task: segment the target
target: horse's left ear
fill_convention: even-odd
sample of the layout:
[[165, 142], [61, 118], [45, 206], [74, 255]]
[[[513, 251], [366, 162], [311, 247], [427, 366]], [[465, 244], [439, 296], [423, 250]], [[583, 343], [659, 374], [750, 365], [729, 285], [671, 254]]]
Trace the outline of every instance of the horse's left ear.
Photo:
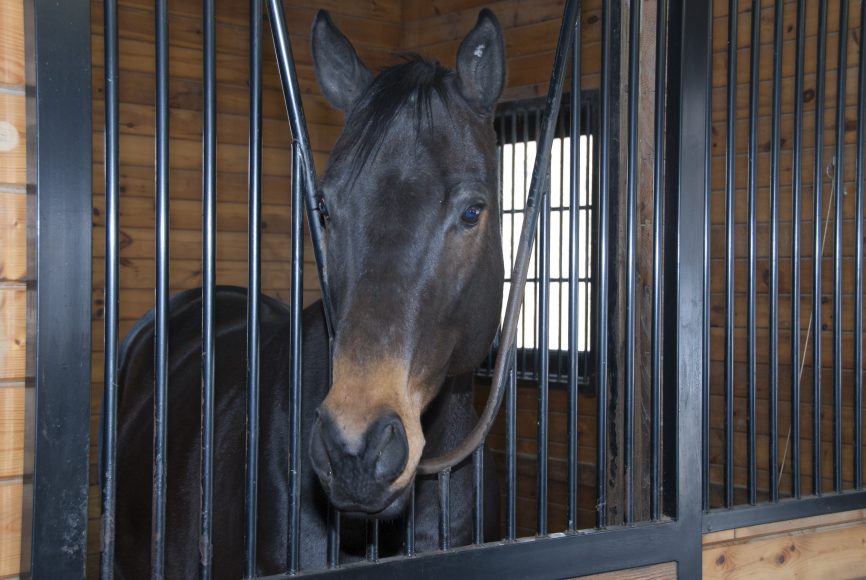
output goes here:
[[505, 51], [502, 30], [495, 16], [490, 10], [485, 8], [480, 13], [476, 25], [460, 45], [457, 56], [457, 70], [462, 94], [470, 102], [490, 110], [498, 99], [504, 87], [506, 74]]

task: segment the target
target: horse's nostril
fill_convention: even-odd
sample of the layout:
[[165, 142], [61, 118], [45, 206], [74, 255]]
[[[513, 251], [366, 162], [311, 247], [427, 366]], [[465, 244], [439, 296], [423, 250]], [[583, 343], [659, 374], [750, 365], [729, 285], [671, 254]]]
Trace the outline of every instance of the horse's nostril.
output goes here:
[[408, 458], [408, 443], [404, 428], [401, 421], [395, 418], [383, 427], [372, 448], [376, 450], [374, 473], [375, 480], [389, 483], [398, 477], [404, 469]]

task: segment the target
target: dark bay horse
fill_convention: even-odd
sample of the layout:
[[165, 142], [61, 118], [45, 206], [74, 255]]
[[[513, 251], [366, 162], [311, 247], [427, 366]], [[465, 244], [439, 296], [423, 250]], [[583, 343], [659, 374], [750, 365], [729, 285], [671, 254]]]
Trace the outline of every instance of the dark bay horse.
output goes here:
[[[302, 449], [301, 568], [325, 566], [327, 500], [345, 512], [341, 547], [346, 558], [363, 555], [365, 518], [382, 520], [381, 555], [398, 552], [402, 534], [400, 519], [410, 490], [416, 485], [416, 546], [419, 551], [435, 549], [438, 539], [437, 480], [415, 474], [421, 457], [437, 455], [455, 446], [475, 424], [470, 374], [490, 348], [499, 321], [503, 278], [493, 108], [504, 86], [505, 57], [501, 30], [493, 14], [485, 10], [458, 50], [456, 72], [414, 56], [374, 76], [359, 59], [353, 47], [323, 11], [316, 16], [312, 36], [316, 74], [327, 100], [346, 113], [346, 122], [320, 186], [330, 214], [326, 250], [336, 329], [332, 382], [328, 382], [328, 342], [321, 304], [310, 305], [303, 313]], [[166, 543], [166, 572], [171, 579], [197, 576], [199, 533], [201, 290], [194, 289], [175, 295], [170, 302], [169, 438]], [[216, 292], [216, 395], [213, 565], [217, 577], [242, 577], [246, 399], [246, 291], [222, 286]], [[117, 485], [116, 556], [118, 577], [137, 578], [149, 575], [153, 437], [153, 315], [151, 311], [129, 333], [120, 351]], [[261, 298], [261, 423], [257, 555], [260, 574], [285, 571], [288, 523], [289, 308], [270, 297]], [[469, 544], [472, 530], [472, 466], [464, 461], [451, 475], [451, 545]], [[485, 461], [485, 535], [492, 540], [498, 530], [498, 493], [491, 460]]]

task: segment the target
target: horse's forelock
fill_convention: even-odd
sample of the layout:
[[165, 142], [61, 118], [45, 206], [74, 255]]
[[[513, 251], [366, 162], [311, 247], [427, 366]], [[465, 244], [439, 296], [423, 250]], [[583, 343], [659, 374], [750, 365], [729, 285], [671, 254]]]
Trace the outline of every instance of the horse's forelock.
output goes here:
[[449, 104], [457, 95], [448, 89], [447, 79], [455, 73], [434, 61], [430, 61], [416, 55], [407, 55], [405, 62], [383, 69], [366, 89], [347, 116], [347, 124], [333, 151], [333, 165], [348, 166], [348, 181], [354, 181], [362, 170], [381, 148], [391, 129], [399, 118], [407, 117], [414, 120], [414, 134], [419, 135], [434, 122], [433, 99], [436, 95], [448, 111]]

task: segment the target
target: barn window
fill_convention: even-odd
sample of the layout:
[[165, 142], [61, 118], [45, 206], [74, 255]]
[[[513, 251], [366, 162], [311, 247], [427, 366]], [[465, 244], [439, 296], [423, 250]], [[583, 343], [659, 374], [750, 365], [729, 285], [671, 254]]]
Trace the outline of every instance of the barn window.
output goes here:
[[[568, 352], [575, 347], [579, 354], [579, 384], [588, 384], [592, 328], [593, 278], [592, 242], [594, 237], [593, 205], [597, 188], [597, 131], [595, 90], [581, 94], [579, 150], [576, 162], [578, 195], [576, 208], [571, 204], [571, 131], [569, 97], [564, 95], [552, 147], [550, 175], [548, 183], [550, 199], [550, 290], [547, 334], [549, 343], [550, 379], [552, 383], [565, 383], [568, 378]], [[532, 99], [498, 105], [495, 121], [499, 156], [503, 252], [506, 264], [505, 297], [510, 289], [511, 267], [516, 253], [523, 221], [525, 200], [530, 185], [545, 99]], [[516, 371], [521, 380], [537, 380], [539, 367], [540, 295], [542, 285], [537, 257], [539, 242], [538, 234], [530, 265], [523, 306], [516, 337]], [[576, 272], [570, 273], [570, 238], [576, 235], [578, 256]], [[569, 316], [575, 316], [577, 345], [569, 344]], [[578, 299], [574, 309], [569, 308], [570, 286], [578, 284]], [[479, 372], [486, 377], [492, 374], [495, 359], [491, 356]], [[570, 231], [572, 210], [578, 213], [576, 231]]]

